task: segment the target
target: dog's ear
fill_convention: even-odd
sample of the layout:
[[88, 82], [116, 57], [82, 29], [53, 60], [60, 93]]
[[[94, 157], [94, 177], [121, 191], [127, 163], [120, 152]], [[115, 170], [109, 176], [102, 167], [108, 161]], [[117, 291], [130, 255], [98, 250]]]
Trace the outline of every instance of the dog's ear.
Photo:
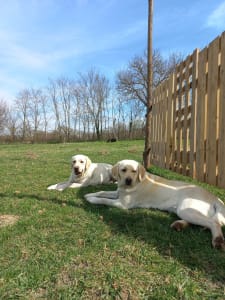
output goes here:
[[85, 171], [87, 171], [88, 170], [92, 162], [89, 157], [86, 156], [86, 158]]
[[138, 178], [140, 182], [144, 180], [146, 172], [146, 171], [143, 165], [139, 164], [138, 167]]
[[112, 168], [112, 175], [115, 180], [118, 180], [119, 176], [119, 163], [115, 164]]
[[73, 162], [75, 158], [75, 156], [72, 156], [71, 159], [71, 168], [73, 168]]

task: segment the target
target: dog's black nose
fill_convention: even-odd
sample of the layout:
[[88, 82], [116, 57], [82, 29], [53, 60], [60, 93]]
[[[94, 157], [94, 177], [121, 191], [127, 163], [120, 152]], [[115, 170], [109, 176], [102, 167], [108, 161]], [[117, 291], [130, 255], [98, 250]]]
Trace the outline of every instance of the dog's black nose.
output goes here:
[[128, 177], [128, 178], [125, 179], [126, 186], [127, 184], [128, 186], [132, 184], [132, 179]]
[[78, 167], [75, 167], [74, 170], [75, 174], [79, 174], [80, 172]]

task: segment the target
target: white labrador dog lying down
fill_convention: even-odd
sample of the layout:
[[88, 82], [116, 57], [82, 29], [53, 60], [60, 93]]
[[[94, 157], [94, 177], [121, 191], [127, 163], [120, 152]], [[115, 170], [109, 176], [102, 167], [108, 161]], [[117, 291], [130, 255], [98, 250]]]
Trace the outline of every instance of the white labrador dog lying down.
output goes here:
[[225, 224], [225, 207], [222, 201], [209, 192], [202, 188], [188, 183], [168, 180], [152, 174], [147, 173], [142, 165], [135, 161], [131, 160], [122, 160], [112, 167], [112, 174], [118, 181], [118, 187], [117, 191], [102, 191], [85, 195], [86, 200], [91, 203], [108, 205], [124, 209], [128, 209], [137, 207], [146, 208], [152, 208], [169, 211], [177, 214], [181, 219], [171, 224], [171, 227], [179, 231], [189, 225], [189, 223], [206, 227], [211, 230], [212, 236], [212, 243], [213, 247], [225, 250], [225, 244], [221, 226]]
[[72, 157], [71, 162], [71, 175], [68, 181], [55, 184], [48, 187], [48, 190], [55, 190], [62, 191], [68, 187], [73, 188], [84, 186], [103, 184], [106, 184], [112, 182], [112, 172], [111, 174], [112, 165], [104, 163], [92, 163], [89, 157], [84, 155], [79, 154]]

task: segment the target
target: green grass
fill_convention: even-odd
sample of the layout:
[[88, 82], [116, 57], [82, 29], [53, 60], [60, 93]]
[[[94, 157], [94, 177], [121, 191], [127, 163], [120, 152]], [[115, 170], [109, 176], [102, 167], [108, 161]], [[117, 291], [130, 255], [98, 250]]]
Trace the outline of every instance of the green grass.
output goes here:
[[[79, 153], [87, 154], [94, 162], [107, 162], [113, 164], [122, 159], [128, 158], [141, 161], [144, 141], [123, 141], [115, 143], [106, 143], [100, 142], [50, 145], [0, 145], [0, 215], [10, 214], [19, 216], [19, 221], [14, 225], [0, 228], [0, 299], [50, 299], [54, 300], [87, 299], [194, 299], [225, 299], [225, 253], [211, 248], [211, 233], [195, 225], [179, 233], [170, 229], [170, 224], [176, 219], [175, 215], [155, 210], [139, 209], [124, 211], [115, 208], [93, 205], [85, 202], [83, 195], [87, 192], [116, 189], [116, 185], [109, 185], [76, 189], [68, 189], [62, 192], [46, 190], [47, 186], [68, 179], [70, 172], [70, 159], [72, 155]], [[170, 172], [152, 166], [151, 171], [162, 176], [176, 179], [191, 180]], [[225, 200], [225, 191], [204, 185]]]

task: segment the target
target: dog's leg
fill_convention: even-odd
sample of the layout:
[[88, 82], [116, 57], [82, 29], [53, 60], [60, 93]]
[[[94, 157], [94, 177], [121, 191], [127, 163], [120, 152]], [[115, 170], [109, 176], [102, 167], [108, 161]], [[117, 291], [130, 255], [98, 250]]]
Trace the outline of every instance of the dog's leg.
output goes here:
[[100, 192], [86, 194], [85, 197], [85, 198], [88, 197], [94, 197], [103, 198], [114, 199], [118, 199], [118, 192], [116, 191], [98, 191]]
[[180, 231], [189, 226], [190, 225], [187, 221], [183, 220], [178, 220], [174, 222], [170, 225], [171, 227], [172, 228], [178, 231]]
[[225, 244], [223, 235], [221, 227], [221, 225], [211, 217], [206, 216], [204, 215], [200, 212], [199, 211], [192, 208], [187, 208], [183, 209], [178, 209], [177, 215], [182, 218], [182, 219], [188, 223], [205, 227], [211, 230], [212, 236], [212, 244], [214, 248], [225, 250]]
[[214, 248], [221, 249], [225, 251], [225, 242], [223, 234], [221, 227], [221, 226], [218, 222], [214, 221], [210, 229], [212, 233], [212, 243]]
[[100, 192], [87, 194], [84, 196], [87, 201], [94, 204], [101, 204], [109, 206], [116, 207], [122, 209], [126, 209], [126, 208], [121, 202], [119, 198], [118, 200], [118, 195], [117, 191], [107, 192], [102, 191]]
[[56, 190], [57, 184], [53, 184], [55, 185], [51, 185], [47, 187], [47, 190]]
[[114, 200], [106, 198], [90, 197], [85, 197], [87, 201], [93, 204], [101, 204], [114, 207], [122, 209], [128, 209], [119, 201], [121, 200]]
[[70, 188], [77, 188], [82, 186], [82, 184], [78, 183], [71, 183], [67, 186]]
[[55, 184], [48, 187], [47, 189], [50, 190], [55, 190], [62, 191], [69, 186], [68, 182], [63, 182], [61, 183]]

